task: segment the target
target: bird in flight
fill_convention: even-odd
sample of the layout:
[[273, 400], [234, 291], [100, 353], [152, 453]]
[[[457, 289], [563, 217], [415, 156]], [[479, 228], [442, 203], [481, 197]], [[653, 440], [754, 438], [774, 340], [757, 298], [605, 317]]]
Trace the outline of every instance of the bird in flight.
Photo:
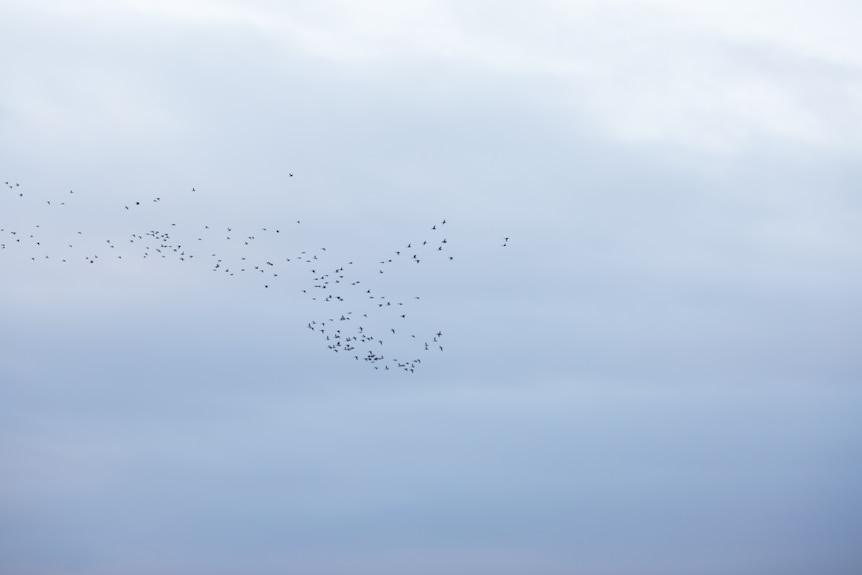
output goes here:
[[[250, 271], [261, 280], [255, 285], [273, 295], [281, 293], [279, 289], [285, 277], [291, 277], [286, 272], [287, 262], [293, 267], [301, 267], [314, 261], [315, 268], [306, 268], [315, 276], [313, 284], [297, 286], [303, 295], [314, 301], [316, 305], [341, 307], [328, 312], [333, 321], [345, 322], [340, 326], [349, 326], [351, 319], [365, 318], [369, 323], [350, 331], [346, 329], [334, 333], [327, 327], [325, 334], [319, 315], [316, 323], [310, 321], [311, 331], [329, 338], [329, 347], [334, 351], [360, 351], [363, 345], [371, 343], [388, 352], [385, 360], [383, 353], [374, 352], [367, 356], [354, 355], [355, 360], [361, 357], [368, 363], [380, 365], [381, 370], [388, 370], [387, 363], [394, 369], [396, 366], [412, 373], [419, 363], [419, 359], [408, 359], [401, 353], [406, 353], [410, 346], [415, 346], [416, 353], [430, 348], [430, 342], [426, 342], [415, 328], [414, 320], [422, 314], [412, 313], [411, 304], [419, 305], [420, 296], [411, 294], [401, 302], [385, 294], [386, 284], [381, 274], [392, 275], [397, 283], [399, 273], [405, 270], [403, 264], [410, 260], [419, 265], [420, 258], [430, 264], [437, 258], [444, 261], [453, 259], [451, 247], [455, 242], [449, 243], [445, 237], [431, 241], [415, 237], [406, 245], [408, 250], [415, 250], [416, 254], [405, 251], [403, 242], [396, 244], [395, 258], [391, 258], [392, 252], [387, 250], [390, 255], [372, 260], [381, 262], [373, 268], [354, 265], [354, 261], [343, 261], [341, 265], [330, 268], [328, 258], [337, 257], [337, 246], [318, 247], [313, 251], [302, 251], [302, 255], [294, 257], [277, 251], [264, 254], [257, 250], [269, 249], [259, 245], [283, 239], [289, 234], [280, 234], [278, 223], [268, 224], [264, 227], [256, 226], [252, 229], [260, 231], [253, 235], [248, 235], [251, 229], [246, 230], [243, 225], [225, 221], [223, 227], [214, 222], [212, 226], [203, 222], [193, 226], [195, 235], [186, 237], [188, 241], [196, 239], [195, 246], [201, 247], [213, 256], [208, 268], [220, 272], [222, 277], [237, 276], [248, 276]], [[129, 260], [127, 250], [141, 249], [140, 255], [146, 258], [173, 259], [188, 265], [199, 261], [179, 237], [193, 232], [182, 219], [169, 220], [161, 222], [171, 233], [161, 232], [156, 224], [147, 233], [133, 233], [121, 243], [113, 239], [100, 238], [101, 250], [81, 258], [86, 265], [96, 267], [104, 260], [107, 250], [124, 262]], [[42, 250], [46, 244], [38, 235], [41, 229], [27, 240], [24, 235], [5, 228], [0, 228], [0, 235], [10, 240], [0, 244], [4, 256], [18, 246], [23, 246], [26, 241]], [[121, 203], [115, 207], [128, 211], [133, 206], [140, 207], [145, 213], [158, 217], [158, 207], [169, 205], [169, 199], [166, 195], [165, 202], [158, 196], [148, 204], [145, 200]], [[226, 230], [228, 241], [235, 237], [242, 241], [230, 243], [245, 246], [242, 253], [221, 252], [218, 244], [212, 243], [219, 240], [210, 236], [218, 229]], [[78, 258], [65, 255], [41, 252], [26, 254], [32, 262], [43, 260], [72, 263]], [[59, 200], [42, 198], [38, 204], [44, 209], [61, 205]], [[379, 272], [372, 277], [380, 278], [370, 290], [366, 284], [374, 282], [370, 276], [362, 274], [372, 273], [375, 268]], [[68, 252], [73, 254], [80, 249], [77, 242], [68, 242]], [[432, 225], [431, 230], [439, 230], [448, 220], [442, 219]], [[442, 335], [442, 331], [438, 331], [433, 339], [439, 351], [443, 349], [438, 340]], [[93, 230], [88, 229], [88, 234], [77, 231], [80, 241], [91, 235]], [[335, 270], [330, 276], [320, 266]], [[67, 190], [67, 194], [80, 195], [80, 191]], [[397, 349], [398, 360], [389, 354]], [[0, 205], [0, 219], [5, 214]], [[71, 205], [74, 199], [65, 194]], [[350, 310], [349, 305], [362, 306]], [[192, 187], [190, 192], [196, 192], [196, 187]], [[384, 332], [388, 337], [380, 339]], [[206, 195], [194, 197], [205, 199]], [[503, 239], [506, 246], [509, 238]], [[398, 323], [383, 323], [390, 320]], [[399, 258], [403, 252], [406, 258]], [[296, 218], [297, 225], [302, 220]], [[150, 206], [146, 210], [141, 206]], [[136, 214], [143, 212], [136, 209]], [[356, 264], [362, 263], [357, 259]]]

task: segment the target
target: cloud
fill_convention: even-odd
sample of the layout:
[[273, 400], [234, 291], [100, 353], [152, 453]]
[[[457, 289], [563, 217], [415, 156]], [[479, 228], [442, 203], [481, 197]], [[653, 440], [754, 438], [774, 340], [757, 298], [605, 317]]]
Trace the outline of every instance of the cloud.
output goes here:
[[[0, 570], [27, 573], [302, 573], [489, 572], [569, 573], [578, 568], [615, 574], [852, 570], [858, 566], [859, 464], [843, 456], [859, 445], [862, 207], [858, 198], [859, 58], [854, 7], [842, 4], [641, 1], [543, 2], [28, 2], [9, 0], [0, 12], [0, 181], [20, 181], [23, 197], [0, 185], [0, 316]], [[303, 291], [316, 275], [285, 260], [311, 249], [328, 271], [353, 260], [351, 275], [389, 295], [417, 296], [410, 325], [443, 329], [445, 344], [415, 374], [383, 373], [328, 349], [306, 323], [339, 316]], [[431, 239], [431, 225], [444, 219], [453, 261], [376, 267], [409, 243]], [[247, 256], [282, 264], [277, 285], [222, 271]], [[196, 258], [174, 259], [173, 248], [132, 237], [157, 229]], [[377, 300], [345, 303], [358, 315]]]
[[[135, 40], [128, 48], [140, 58], [148, 44], [159, 53], [155, 30], [172, 29], [167, 41], [189, 51], [196, 42], [233, 42], [238, 35], [269, 45], [268, 66], [286, 71], [304, 59], [324, 63], [331, 71], [373, 81], [381, 74], [399, 74], [403, 62], [423, 62], [429, 69], [441, 65], [456, 83], [460, 74], [503, 78], [515, 92], [530, 84], [535, 105], [552, 105], [572, 127], [585, 122], [610, 139], [639, 147], [657, 146], [723, 157], [768, 150], [797, 155], [820, 150], [855, 155], [862, 126], [860, 62], [861, 45], [849, 22], [847, 3], [831, 2], [814, 8], [804, 3], [699, 2], [696, 6], [665, 0], [563, 3], [549, 1], [522, 7], [513, 4], [416, 2], [407, 4], [385, 1], [353, 3], [332, 0], [321, 3], [184, 2], [90, 2], [73, 6], [47, 4], [48, 21], [61, 15], [99, 42], [127, 29]], [[108, 69], [76, 70], [77, 78], [60, 76], [63, 85], [85, 88], [90, 112], [78, 109], [76, 131], [95, 121], [97, 109], [117, 129], [181, 126], [182, 116], [170, 100], [153, 93], [153, 82], [124, 82], [120, 62]], [[57, 113], [56, 95], [74, 98], [75, 91], [53, 87], [41, 90], [41, 98], [13, 88], [10, 108], [38, 123], [62, 126], [66, 115]], [[417, 80], [429, 87], [440, 81], [427, 76]]]

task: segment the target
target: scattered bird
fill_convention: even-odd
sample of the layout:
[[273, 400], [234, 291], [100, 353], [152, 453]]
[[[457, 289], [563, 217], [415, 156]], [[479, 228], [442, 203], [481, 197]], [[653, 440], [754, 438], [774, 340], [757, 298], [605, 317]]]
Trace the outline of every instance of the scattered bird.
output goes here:
[[[338, 262], [338, 252], [328, 245], [285, 253], [287, 237], [275, 226], [245, 228], [231, 223], [221, 228], [213, 222], [189, 226], [179, 219], [164, 223], [170, 213], [164, 211], [171, 198], [158, 196], [151, 199], [152, 209], [145, 212], [154, 219], [149, 229], [133, 231], [118, 238], [101, 236], [89, 229], [76, 231], [79, 241], [52, 244], [64, 246], [62, 253], [53, 253], [42, 228], [37, 225], [31, 228], [32, 233], [0, 227], [0, 271], [5, 257], [18, 250], [32, 262], [74, 264], [78, 261], [94, 268], [106, 261], [129, 260], [128, 255], [155, 261], [170, 260], [190, 266], [203, 265], [223, 278], [245, 276], [267, 291], [266, 298], [278, 297], [285, 292], [276, 288], [288, 280], [299, 283], [296, 297], [309, 298], [321, 315], [305, 325], [334, 352], [356, 352], [348, 355], [386, 371], [396, 369], [412, 373], [419, 367], [421, 353], [429, 350], [431, 338], [442, 352], [439, 340], [443, 330], [421, 331], [411, 307], [421, 305], [420, 295], [395, 298], [386, 290], [399, 283], [398, 273], [408, 273], [404, 263], [454, 259], [448, 239], [431, 242], [420, 237], [406, 243], [407, 254], [399, 249], [375, 260]], [[53, 209], [59, 203], [42, 197], [36, 209]], [[126, 212], [143, 204], [137, 201], [116, 206]], [[431, 226], [432, 232], [448, 222], [443, 218]], [[0, 202], [0, 226], [5, 212]], [[299, 270], [302, 274], [283, 273], [290, 269]], [[216, 233], [218, 229], [228, 230], [226, 236]], [[106, 260], [106, 251], [117, 257]]]

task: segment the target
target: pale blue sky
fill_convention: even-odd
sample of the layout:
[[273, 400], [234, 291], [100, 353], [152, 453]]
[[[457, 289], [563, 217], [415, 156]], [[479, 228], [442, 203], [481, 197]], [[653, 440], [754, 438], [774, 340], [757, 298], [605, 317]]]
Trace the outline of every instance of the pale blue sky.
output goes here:
[[[6, 1], [0, 7], [0, 185], [0, 265], [0, 571], [26, 575], [203, 574], [748, 574], [859, 573], [862, 380], [862, 199], [859, 194], [862, 121], [862, 43], [856, 30], [861, 9], [850, 2], [705, 1], [501, 2]], [[334, 340], [307, 328], [310, 321], [357, 326], [361, 314], [367, 330], [387, 334], [378, 366], [327, 349]], [[344, 282], [321, 289], [318, 268], [329, 274], [346, 266]], [[394, 358], [422, 358], [413, 374], [397, 370]], [[363, 296], [365, 288], [401, 307], [398, 314]], [[422, 347], [440, 329], [443, 351]], [[170, 242], [148, 242], [152, 230], [170, 233]]]

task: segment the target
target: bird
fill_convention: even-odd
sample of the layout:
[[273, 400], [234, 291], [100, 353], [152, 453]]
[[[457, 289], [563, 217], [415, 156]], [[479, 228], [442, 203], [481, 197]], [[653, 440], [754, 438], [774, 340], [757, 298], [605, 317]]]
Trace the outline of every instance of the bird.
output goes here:
[[[279, 249], [278, 241], [285, 238], [275, 226], [258, 227], [258, 236], [249, 235], [241, 236], [242, 226], [221, 227], [227, 230], [227, 239], [231, 241], [234, 236], [243, 242], [231, 242], [241, 253], [226, 254], [219, 250], [218, 238], [209, 234], [210, 228], [219, 229], [218, 223], [214, 221], [212, 226], [191, 225], [187, 230], [184, 220], [176, 219], [163, 224], [171, 233], [164, 232], [157, 224], [147, 231], [140, 230], [127, 236], [128, 242], [123, 242], [113, 239], [99, 239], [103, 248], [107, 245], [118, 262], [127, 263], [130, 250], [139, 250], [138, 255], [151, 261], [160, 261], [166, 258], [193, 266], [202, 258], [210, 265], [207, 270], [222, 272], [218, 277], [225, 278], [255, 272], [271, 276], [255, 286], [266, 289], [279, 287], [276, 282], [292, 281], [288, 274], [279, 271], [285, 262], [303, 268], [302, 274], [293, 279], [301, 283], [307, 279], [306, 285], [296, 285], [296, 295], [302, 299], [309, 298], [317, 305], [326, 305], [331, 317], [329, 321], [344, 322], [362, 316], [364, 322], [373, 322], [343, 333], [335, 333], [329, 328], [324, 331], [323, 324], [308, 323], [316, 337], [330, 338], [327, 344], [332, 351], [347, 351], [359, 347], [364, 343], [378, 342], [374, 348], [379, 350], [363, 357], [368, 363], [383, 366], [384, 370], [389, 368], [413, 372], [419, 367], [419, 359], [411, 360], [405, 355], [410, 347], [428, 350], [431, 342], [422, 342], [413, 319], [421, 315], [412, 313], [416, 307], [423, 304], [424, 297], [412, 294], [402, 298], [395, 297], [393, 293], [387, 293], [388, 288], [398, 286], [400, 282], [398, 276], [405, 260], [410, 259], [418, 264], [423, 258], [433, 263], [433, 258], [427, 256], [420, 259], [419, 252], [435, 241], [415, 237], [407, 243], [396, 242], [394, 254], [386, 249], [382, 258], [367, 258], [363, 267], [363, 260], [357, 258], [338, 266], [329, 267], [329, 263], [324, 261], [328, 257], [339, 257], [336, 245], [303, 250], [299, 256], [285, 257], [268, 248]], [[76, 243], [64, 243], [73, 257], [56, 257], [52, 253], [26, 254], [33, 261], [44, 261], [46, 266], [52, 262], [74, 262], [76, 251], [80, 249]], [[35, 230], [28, 240], [25, 232], [17, 235], [15, 243], [9, 242], [0, 244], [4, 251], [19, 246], [39, 246], [48, 245]], [[162, 222], [170, 213], [159, 210], [168, 208], [169, 202], [162, 202], [160, 197], [151, 198], [151, 202], [160, 205], [135, 213], [154, 217], [153, 223]], [[388, 309], [399, 309], [399, 328], [389, 327], [390, 332], [384, 341], [374, 327], [378, 322], [396, 317], [388, 313]], [[437, 239], [436, 252], [449, 251], [443, 257], [451, 261], [456, 254], [450, 249], [447, 238]], [[212, 260], [205, 256], [194, 260], [193, 248], [183, 245], [196, 238], [193, 244], [207, 251], [201, 257], [211, 254]], [[87, 264], [106, 261], [104, 252], [86, 255]], [[41, 198], [36, 204], [43, 208], [61, 205], [57, 201]], [[127, 212], [132, 206], [142, 207], [146, 200], [120, 204]], [[431, 230], [438, 230], [449, 221], [442, 219], [432, 223]], [[437, 341], [443, 334], [439, 330], [433, 340], [441, 352], [443, 347]], [[82, 227], [77, 235], [97, 236], [90, 228], [85, 235]], [[372, 280], [368, 273], [373, 274], [373, 269], [378, 269], [377, 280]], [[270, 294], [279, 297], [283, 292], [275, 288]], [[0, 228], [0, 233], [11, 233], [8, 229]], [[337, 323], [341, 326], [349, 326], [351, 323]], [[507, 244], [510, 238], [506, 237], [503, 243]], [[313, 276], [304, 276], [308, 270]], [[399, 258], [403, 251], [406, 258]], [[380, 277], [386, 271], [387, 278]], [[301, 223], [301, 219], [295, 219], [297, 224]], [[188, 237], [185, 232], [196, 235]], [[28, 196], [33, 195], [28, 187]], [[411, 254], [414, 244], [416, 252]], [[196, 186], [190, 190], [196, 193]], [[361, 306], [350, 308], [351, 304]], [[203, 199], [207, 195], [195, 197]], [[275, 230], [276, 234], [271, 234], [270, 230]], [[303, 264], [313, 264], [313, 268]], [[356, 359], [362, 356], [357, 352]], [[369, 266], [379, 263], [375, 268]], [[162, 257], [156, 259], [156, 254]]]

